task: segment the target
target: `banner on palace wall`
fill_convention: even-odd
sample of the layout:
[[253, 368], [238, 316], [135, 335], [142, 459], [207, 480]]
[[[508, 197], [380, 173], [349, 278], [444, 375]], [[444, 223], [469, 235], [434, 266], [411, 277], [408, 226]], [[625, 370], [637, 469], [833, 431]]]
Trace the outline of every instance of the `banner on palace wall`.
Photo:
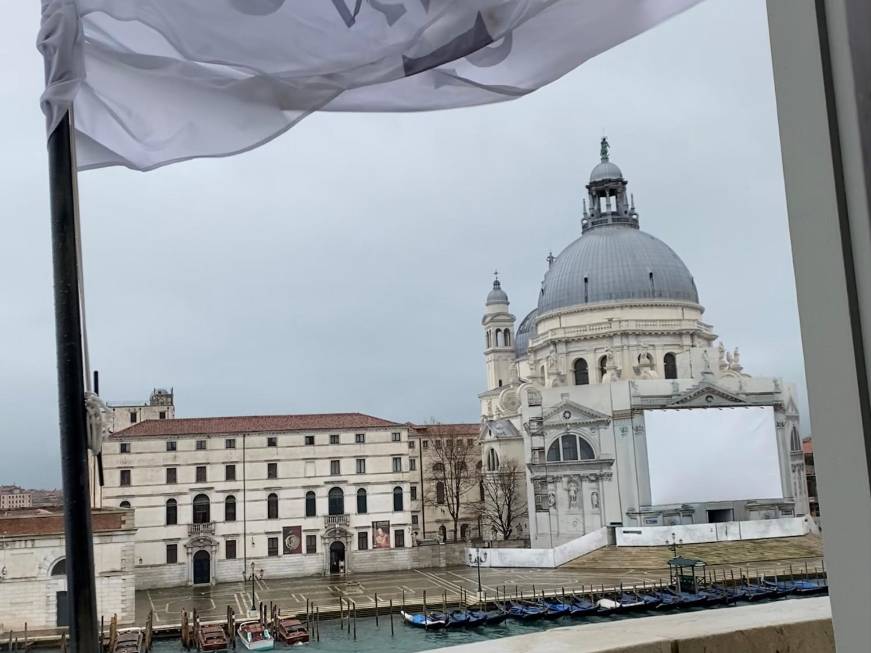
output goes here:
[[283, 529], [284, 555], [302, 553], [302, 549], [301, 526], [285, 526]]
[[390, 539], [390, 521], [377, 521], [372, 522], [373, 538], [373, 549], [387, 549], [391, 548]]

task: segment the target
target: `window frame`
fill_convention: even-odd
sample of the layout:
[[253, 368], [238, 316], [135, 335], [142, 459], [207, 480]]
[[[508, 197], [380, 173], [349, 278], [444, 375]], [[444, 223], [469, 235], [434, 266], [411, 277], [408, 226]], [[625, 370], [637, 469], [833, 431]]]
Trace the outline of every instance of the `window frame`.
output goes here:
[[124, 469], [119, 469], [119, 487], [128, 487], [132, 486], [132, 470], [128, 468]]
[[177, 467], [167, 467], [166, 469], [165, 484], [170, 485], [177, 484]]
[[224, 545], [225, 543], [225, 559], [229, 560], [233, 560], [237, 559], [237, 543], [236, 539], [226, 539]]
[[278, 542], [279, 538], [276, 536], [267, 536], [267, 557], [279, 557], [279, 549]]
[[176, 452], [177, 450], [177, 441], [175, 440], [167, 440], [166, 443], [166, 451], [169, 452]]
[[278, 479], [278, 462], [267, 462], [267, 472], [266, 479], [271, 480]]
[[165, 564], [178, 564], [178, 543], [166, 543], [165, 550], [166, 561]]
[[199, 439], [195, 441], [195, 450], [199, 451], [206, 450], [207, 450], [207, 440], [203, 439]]
[[195, 467], [195, 483], [207, 483], [208, 479], [207, 466], [205, 465], [199, 465]]
[[236, 481], [236, 464], [225, 464], [225, 481]]

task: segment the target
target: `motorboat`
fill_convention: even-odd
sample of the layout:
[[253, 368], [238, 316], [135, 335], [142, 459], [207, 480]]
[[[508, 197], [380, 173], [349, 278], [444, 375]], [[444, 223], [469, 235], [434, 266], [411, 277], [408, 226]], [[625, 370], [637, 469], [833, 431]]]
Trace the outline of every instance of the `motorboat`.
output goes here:
[[238, 628], [238, 637], [243, 647], [247, 650], [253, 650], [258, 651], [274, 649], [274, 638], [269, 628], [257, 622], [242, 623]]
[[310, 640], [308, 631], [301, 621], [295, 618], [285, 617], [279, 617], [276, 630], [276, 635], [279, 640], [288, 645], [303, 644], [309, 642]]

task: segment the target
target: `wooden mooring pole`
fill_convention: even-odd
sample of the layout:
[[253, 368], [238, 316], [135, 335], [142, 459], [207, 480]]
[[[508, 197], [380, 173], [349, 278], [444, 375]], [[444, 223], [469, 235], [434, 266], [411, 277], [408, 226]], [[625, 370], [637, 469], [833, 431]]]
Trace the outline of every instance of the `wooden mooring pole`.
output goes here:
[[391, 629], [391, 636], [395, 636], [394, 635], [393, 610], [392, 599], [390, 599], [389, 608], [390, 627]]
[[357, 623], [357, 609], [356, 602], [354, 602], [353, 605], [353, 639], [356, 640], [356, 633], [357, 631], [356, 627]]
[[320, 641], [319, 620], [319, 606], [315, 606], [315, 623], [316, 641]]
[[376, 627], [379, 627], [379, 615], [378, 596], [376, 591], [374, 595], [375, 609], [375, 621]]

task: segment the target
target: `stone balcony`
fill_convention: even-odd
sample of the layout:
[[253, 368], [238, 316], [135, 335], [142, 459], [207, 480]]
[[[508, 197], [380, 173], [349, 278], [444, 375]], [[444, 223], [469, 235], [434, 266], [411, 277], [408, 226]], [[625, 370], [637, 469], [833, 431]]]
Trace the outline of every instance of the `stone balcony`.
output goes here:
[[345, 527], [349, 526], [350, 521], [349, 514], [337, 514], [333, 515], [326, 515], [324, 518], [324, 523], [325, 527], [345, 526]]
[[626, 333], [649, 334], [682, 332], [713, 336], [713, 327], [698, 320], [688, 319], [617, 319], [597, 322], [580, 326], [558, 328], [547, 331], [530, 340], [529, 347], [535, 347], [552, 339], [583, 339], [594, 338], [617, 333]]
[[201, 523], [192, 523], [188, 525], [188, 535], [190, 536], [204, 534], [214, 535], [215, 531], [215, 524], [214, 520], [209, 522]]

